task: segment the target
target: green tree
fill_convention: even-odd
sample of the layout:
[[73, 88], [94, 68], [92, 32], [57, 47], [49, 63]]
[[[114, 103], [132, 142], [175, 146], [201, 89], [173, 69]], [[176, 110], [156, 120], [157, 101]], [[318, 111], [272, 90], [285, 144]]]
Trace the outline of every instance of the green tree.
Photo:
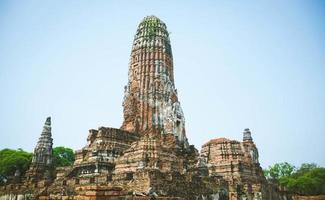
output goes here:
[[[308, 171], [305, 171], [305, 173], [298, 172], [294, 174], [291, 176], [286, 177], [282, 177], [280, 180], [280, 184], [284, 186], [292, 193], [302, 195], [316, 195], [325, 194], [325, 168], [317, 167], [316, 168], [312, 168]], [[304, 167], [302, 170], [306, 170]]]
[[317, 164], [313, 163], [303, 163], [300, 167], [296, 172], [294, 175], [296, 176], [303, 175], [312, 170], [319, 167]]
[[55, 147], [53, 150], [53, 158], [55, 167], [59, 167], [68, 166], [72, 165], [74, 161], [74, 153], [72, 149], [60, 146], [59, 147]]
[[282, 177], [290, 176], [295, 170], [295, 167], [292, 165], [286, 162], [282, 162], [284, 163], [277, 163], [272, 166], [269, 166], [268, 169], [264, 170], [264, 173], [267, 178], [269, 178], [278, 180]]
[[7, 149], [0, 150], [0, 182], [4, 181], [6, 179], [10, 176], [14, 175], [16, 171], [18, 171], [22, 174], [24, 174], [28, 168], [30, 164], [32, 157], [32, 153], [26, 152], [21, 149], [15, 150], [5, 148]]
[[291, 170], [295, 168], [292, 165], [285, 163], [280, 163], [272, 166], [265, 170], [265, 173], [268, 178], [272, 178], [278, 180], [281, 185], [287, 187], [288, 191], [294, 194], [303, 195], [316, 195], [325, 194], [325, 168], [320, 167], [314, 163], [305, 163], [300, 166], [297, 170]]

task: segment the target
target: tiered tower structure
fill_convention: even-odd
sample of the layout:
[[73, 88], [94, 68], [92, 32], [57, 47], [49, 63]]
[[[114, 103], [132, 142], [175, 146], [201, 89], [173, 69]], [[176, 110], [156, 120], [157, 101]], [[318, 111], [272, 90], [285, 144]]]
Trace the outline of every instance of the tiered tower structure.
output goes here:
[[27, 173], [27, 180], [30, 182], [35, 182], [43, 181], [50, 182], [53, 178], [52, 174], [53, 172], [53, 158], [52, 151], [53, 141], [51, 131], [51, 117], [47, 117], [47, 118], [43, 127], [43, 130], [36, 146], [34, 150], [32, 161], [30, 168]]
[[221, 175], [229, 184], [228, 190], [230, 199], [273, 199], [266, 196], [272, 193], [267, 191], [269, 188], [258, 159], [258, 150], [251, 135], [251, 131], [247, 128], [243, 132], [243, 142], [224, 138], [217, 138], [211, 140], [202, 146], [201, 152], [201, 156], [206, 159], [209, 173], [210, 176]]
[[203, 199], [236, 200], [240, 199], [257, 200], [267, 199], [272, 200], [289, 199], [287, 194], [274, 183], [268, 183], [259, 164], [258, 151], [249, 129], [245, 129], [243, 133], [243, 141], [239, 141], [222, 138], [213, 139], [202, 146], [201, 153], [192, 145], [188, 145], [185, 130], [185, 119], [178, 99], [174, 81], [173, 68], [173, 60], [169, 36], [166, 26], [161, 20], [154, 16], [145, 17], [139, 25], [134, 39], [129, 67], [128, 79], [123, 103], [124, 111], [124, 120], [121, 128], [101, 127], [89, 130], [88, 144], [81, 149], [75, 152], [75, 161], [72, 166], [58, 167], [54, 170], [52, 156], [51, 117], [47, 118], [40, 138], [34, 151], [33, 159], [30, 168], [26, 174], [27, 180], [11, 183], [0, 187], [0, 199], [91, 199], [95, 200], [110, 199], [141, 199], [145, 200], [154, 199], [187, 199], [192, 200]]
[[124, 110], [124, 121], [121, 129], [133, 132], [144, 133], [155, 130], [162, 134], [172, 134], [187, 147], [188, 143], [185, 133], [185, 120], [184, 115], [177, 97], [177, 91], [175, 87], [173, 69], [173, 59], [169, 36], [166, 26], [160, 19], [154, 16], [149, 16], [144, 18], [139, 25], [134, 39], [129, 66], [128, 79], [128, 83], [125, 87], [125, 95], [123, 104]]

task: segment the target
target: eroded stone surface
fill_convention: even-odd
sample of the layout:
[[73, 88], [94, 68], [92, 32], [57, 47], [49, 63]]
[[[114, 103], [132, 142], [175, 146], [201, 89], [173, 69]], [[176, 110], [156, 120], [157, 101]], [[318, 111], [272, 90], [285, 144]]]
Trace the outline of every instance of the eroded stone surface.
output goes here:
[[54, 177], [53, 172], [53, 160], [52, 151], [53, 141], [51, 131], [51, 117], [48, 117], [45, 122], [42, 133], [36, 146], [34, 150], [32, 161], [32, 162], [29, 169], [26, 174], [26, 182], [29, 182], [29, 184], [34, 184], [40, 181], [50, 182], [52, 181]]
[[121, 128], [129, 131], [142, 133], [148, 130], [157, 129], [163, 134], [172, 134], [177, 136], [178, 140], [184, 143], [185, 147], [189, 145], [185, 134], [185, 118], [178, 99], [174, 81], [172, 53], [169, 36], [166, 26], [161, 20], [154, 16], [149, 16], [144, 19], [138, 27], [134, 40], [131, 55], [128, 77], [129, 81], [125, 88], [125, 94], [123, 103], [124, 111], [124, 121]]
[[234, 195], [234, 198], [239, 198], [256, 199], [267, 199], [268, 191], [268, 184], [258, 160], [258, 151], [251, 136], [249, 129], [245, 129], [243, 135], [243, 141], [241, 142], [224, 138], [213, 139], [202, 146], [201, 155], [205, 159], [210, 176], [217, 175], [221, 176], [229, 183], [229, 188], [230, 196]]
[[121, 129], [102, 127], [90, 130], [87, 140], [88, 144], [83, 148], [75, 152], [75, 161], [73, 166], [52, 169], [52, 142], [50, 124], [50, 120], [46, 121], [43, 132], [35, 150], [32, 165], [25, 178], [0, 187], [0, 199], [90, 199], [94, 200], [109, 199], [182, 199], [251, 200], [267, 199], [272, 200], [288, 199], [287, 193], [275, 183], [268, 183], [263, 174], [259, 162], [259, 156], [257, 148], [254, 143], [249, 129], [245, 129], [243, 135], [243, 141], [237, 141], [224, 138], [219, 138], [211, 140], [202, 146], [201, 153], [192, 145], [188, 144], [185, 132], [185, 118], [178, 99], [174, 81], [172, 53], [166, 25], [158, 17], [150, 16], [145, 18], [140, 24], [134, 39], [129, 68], [129, 80], [125, 90], [123, 105], [124, 111], [124, 119]]

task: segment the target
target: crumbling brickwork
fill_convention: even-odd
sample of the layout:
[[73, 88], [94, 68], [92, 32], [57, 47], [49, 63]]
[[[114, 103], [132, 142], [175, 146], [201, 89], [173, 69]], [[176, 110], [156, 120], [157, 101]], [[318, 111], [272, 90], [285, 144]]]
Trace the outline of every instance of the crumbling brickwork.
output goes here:
[[125, 88], [125, 93], [123, 105], [124, 111], [124, 121], [121, 128], [129, 131], [142, 133], [154, 129], [159, 129], [162, 134], [173, 134], [187, 146], [188, 145], [185, 133], [185, 120], [184, 115], [177, 97], [177, 91], [175, 87], [174, 80], [172, 52], [170, 43], [169, 34], [165, 24], [158, 17], [150, 16], [144, 19], [140, 24], [135, 35], [132, 49], [128, 77], [129, 81]]
[[52, 151], [53, 141], [51, 133], [51, 119], [52, 118], [48, 117], [43, 127], [43, 130], [38, 142], [34, 150], [32, 161], [32, 162], [29, 169], [26, 174], [26, 182], [29, 182], [29, 184], [34, 184], [41, 180], [45, 181], [46, 182], [50, 182], [53, 178], [53, 164]]
[[58, 168], [54, 169], [52, 161], [52, 143], [50, 123], [50, 119], [47, 119], [40, 139], [35, 149], [32, 165], [24, 177], [15, 182], [10, 182], [0, 187], [0, 200], [27, 199], [40, 199], [44, 200], [53, 199], [99, 200], [106, 199], [135, 199], [139, 200], [154, 199], [168, 200], [175, 199], [194, 199], [237, 200], [241, 199], [256, 200], [266, 199], [271, 200], [287, 200], [289, 196], [275, 184], [270, 184], [266, 181], [259, 163], [258, 149], [254, 143], [249, 129], [245, 129], [243, 135], [243, 141], [237, 141], [224, 138], [213, 139], [202, 146], [201, 153], [192, 145], [188, 144], [185, 132], [185, 118], [178, 99], [174, 81], [172, 52], [168, 32], [165, 24], [155, 16], [148, 16], [140, 23], [134, 39], [129, 68], [129, 77], [125, 92], [123, 104], [124, 112], [124, 120], [120, 129], [101, 127], [97, 129], [91, 129], [87, 139], [88, 143], [83, 149], [75, 151], [75, 161], [73, 166]]
[[268, 199], [268, 184], [266, 179], [263, 174], [262, 168], [260, 166], [258, 156], [258, 151], [254, 143], [249, 129], [245, 129], [243, 135], [243, 141], [241, 142], [224, 138], [219, 138], [211, 140], [202, 146], [201, 155], [203, 157], [207, 164], [210, 175], [221, 175], [229, 183], [229, 189], [230, 195], [234, 198], [263, 199]]

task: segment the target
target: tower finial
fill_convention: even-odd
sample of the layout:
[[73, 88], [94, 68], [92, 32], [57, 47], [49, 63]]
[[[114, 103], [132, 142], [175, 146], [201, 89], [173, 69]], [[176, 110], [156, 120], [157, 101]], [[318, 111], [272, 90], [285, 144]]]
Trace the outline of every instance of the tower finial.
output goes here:
[[45, 124], [45, 125], [49, 125], [50, 127], [51, 123], [51, 117], [49, 117], [51, 116], [47, 117]]
[[245, 128], [247, 129], [244, 129], [243, 136], [243, 141], [252, 141], [253, 140], [251, 136], [251, 132], [249, 128]]

